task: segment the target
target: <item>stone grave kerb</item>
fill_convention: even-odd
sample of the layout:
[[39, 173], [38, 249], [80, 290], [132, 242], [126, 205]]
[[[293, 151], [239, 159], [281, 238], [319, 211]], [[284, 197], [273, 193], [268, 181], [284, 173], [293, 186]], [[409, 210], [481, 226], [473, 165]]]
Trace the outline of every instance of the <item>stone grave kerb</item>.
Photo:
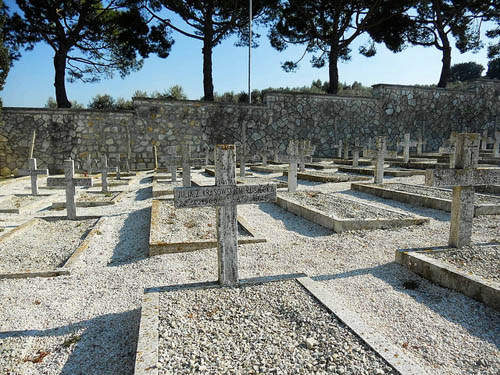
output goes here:
[[405, 163], [409, 162], [410, 151], [410, 147], [415, 147], [417, 146], [417, 142], [413, 141], [410, 140], [410, 135], [411, 134], [408, 133], [404, 134], [404, 138], [403, 142], [400, 142], [400, 146], [404, 147], [403, 148], [403, 159]]
[[75, 188], [77, 186], [92, 187], [92, 178], [88, 177], [84, 178], [74, 178], [74, 161], [70, 159], [64, 161], [64, 165], [65, 177], [62, 183], [59, 179], [47, 177], [47, 185], [55, 187], [66, 187], [66, 202], [67, 218], [71, 220], [75, 220], [77, 218], [76, 213]]
[[474, 186], [496, 184], [500, 184], [500, 171], [492, 169], [477, 169], [479, 157], [480, 134], [474, 133], [463, 133], [456, 136], [455, 159], [455, 168], [443, 169], [431, 169], [426, 171], [426, 184], [430, 186], [452, 186], [453, 190], [449, 242], [449, 246], [460, 248], [469, 245], [471, 241], [474, 212]]
[[99, 171], [101, 174], [102, 189], [101, 189], [103, 193], [107, 193], [108, 191], [108, 180], [107, 182], [109, 172], [117, 172], [117, 168], [115, 167], [108, 167], [108, 163], [107, 156], [105, 155], [101, 157], [101, 163], [102, 165]]
[[376, 155], [374, 173], [374, 183], [379, 184], [383, 183], [384, 171], [384, 167], [385, 157], [387, 153], [387, 142], [385, 136], [378, 136], [376, 139]]
[[36, 158], [30, 158], [28, 159], [29, 169], [26, 170], [24, 169], [19, 170], [19, 174], [23, 176], [30, 176], [31, 180], [31, 187], [32, 195], [37, 196], [38, 194], [38, 176], [41, 175], [49, 175], [48, 169], [37, 169], [37, 163]]
[[214, 153], [215, 165], [215, 186], [192, 187], [174, 188], [174, 208], [216, 206], [216, 219], [218, 266], [218, 276], [219, 284], [223, 286], [237, 286], [239, 282], [238, 257], [238, 238], [237, 205], [263, 202], [276, 201], [276, 184], [246, 185], [236, 186], [236, 145], [216, 145]]

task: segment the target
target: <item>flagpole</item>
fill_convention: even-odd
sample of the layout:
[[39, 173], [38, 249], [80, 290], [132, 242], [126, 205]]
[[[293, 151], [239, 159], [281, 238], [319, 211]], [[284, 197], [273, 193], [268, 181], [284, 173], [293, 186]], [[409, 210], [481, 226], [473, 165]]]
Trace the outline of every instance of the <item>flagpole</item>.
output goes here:
[[251, 58], [252, 38], [252, 0], [249, 0], [249, 42], [248, 63], [248, 96], [249, 104], [253, 103], [252, 102], [251, 93]]

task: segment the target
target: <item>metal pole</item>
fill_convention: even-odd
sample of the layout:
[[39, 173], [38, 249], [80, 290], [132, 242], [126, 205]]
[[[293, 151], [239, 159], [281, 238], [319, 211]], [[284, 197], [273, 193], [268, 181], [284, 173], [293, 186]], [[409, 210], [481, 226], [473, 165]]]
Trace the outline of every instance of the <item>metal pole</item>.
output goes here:
[[249, 104], [253, 103], [252, 102], [251, 95], [251, 58], [252, 38], [252, 0], [249, 0], [249, 43], [248, 64], [248, 92]]

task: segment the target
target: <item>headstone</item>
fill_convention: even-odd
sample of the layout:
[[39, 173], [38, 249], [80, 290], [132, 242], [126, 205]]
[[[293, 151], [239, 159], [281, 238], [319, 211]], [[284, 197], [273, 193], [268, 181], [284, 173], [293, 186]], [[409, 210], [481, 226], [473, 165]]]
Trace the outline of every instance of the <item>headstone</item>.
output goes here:
[[382, 136], [378, 136], [376, 139], [376, 157], [374, 173], [374, 183], [379, 184], [383, 183], [384, 169], [385, 156], [387, 152], [386, 137]]
[[69, 159], [70, 160], [65, 160], [64, 165], [65, 177], [62, 183], [60, 179], [47, 177], [47, 185], [55, 187], [66, 187], [66, 205], [67, 215], [68, 219], [72, 220], [76, 219], [75, 186], [81, 186], [92, 187], [92, 178], [74, 178], [74, 164], [73, 160]]
[[191, 207], [216, 206], [216, 218], [219, 283], [223, 286], [234, 286], [239, 283], [238, 260], [238, 251], [237, 205], [272, 201], [276, 200], [276, 184], [258, 185], [236, 185], [235, 166], [236, 150], [234, 145], [215, 145], [215, 186], [208, 186], [193, 188], [174, 188], [174, 204], [175, 208]]
[[494, 143], [493, 145], [492, 156], [496, 158], [500, 157], [500, 132], [496, 130], [495, 135]]
[[35, 158], [30, 158], [29, 161], [29, 167], [28, 171], [23, 169], [19, 170], [19, 174], [23, 176], [27, 176], [27, 175], [31, 176], [31, 185], [32, 195], [37, 196], [38, 194], [38, 175], [47, 175], [48, 177], [48, 169], [37, 169], [37, 162]]
[[400, 142], [400, 146], [404, 147], [403, 148], [403, 159], [405, 163], [408, 163], [409, 161], [410, 151], [410, 147], [416, 147], [417, 145], [418, 144], [414, 141], [410, 141], [410, 134], [408, 133], [407, 132], [404, 136], [404, 141], [402, 142]]
[[360, 145], [360, 141], [359, 137], [356, 137], [354, 143], [354, 145], [352, 149], [353, 158], [353, 162], [352, 163], [353, 167], [358, 167], [359, 165], [359, 159]]
[[421, 133], [418, 135], [418, 139], [416, 143], [417, 147], [417, 155], [420, 156], [421, 156], [423, 152], [423, 148], [426, 144], [427, 143], [423, 138], [422, 133]]
[[108, 192], [108, 183], [107, 179], [109, 171], [110, 172], [117, 172], [117, 168], [115, 167], [108, 167], [107, 158], [107, 156], [103, 156], [101, 159], [102, 165], [100, 170], [97, 171], [101, 173], [102, 189], [103, 194]]
[[453, 186], [453, 190], [450, 233], [448, 245], [459, 248], [469, 245], [471, 241], [474, 212], [474, 186], [496, 184], [500, 184], [500, 170], [489, 169], [477, 170], [479, 155], [479, 151], [480, 135], [473, 133], [456, 134], [455, 161], [455, 168], [426, 170], [426, 184], [430, 186]]
[[287, 149], [287, 155], [278, 155], [279, 162], [289, 163], [288, 178], [288, 192], [295, 192], [297, 189], [297, 165], [301, 158], [299, 154], [299, 142], [295, 140], [290, 140]]

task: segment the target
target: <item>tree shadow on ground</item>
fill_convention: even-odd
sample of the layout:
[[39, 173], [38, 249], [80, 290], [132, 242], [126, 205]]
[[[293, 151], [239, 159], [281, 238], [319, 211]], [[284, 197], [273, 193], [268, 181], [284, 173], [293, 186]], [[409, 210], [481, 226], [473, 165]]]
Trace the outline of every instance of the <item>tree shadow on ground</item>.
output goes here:
[[[87, 375], [134, 374], [135, 359], [141, 311], [139, 308], [125, 312], [102, 315], [92, 319], [50, 329], [44, 330], [29, 330], [0, 332], [0, 340], [13, 337], [54, 337], [61, 336], [60, 341], [55, 346], [48, 350], [43, 348], [38, 349], [49, 352], [44, 361], [51, 361], [51, 356], [57, 356], [59, 352], [64, 351], [70, 348], [71, 352], [59, 375]], [[29, 356], [36, 356], [36, 349], [28, 350]]]

